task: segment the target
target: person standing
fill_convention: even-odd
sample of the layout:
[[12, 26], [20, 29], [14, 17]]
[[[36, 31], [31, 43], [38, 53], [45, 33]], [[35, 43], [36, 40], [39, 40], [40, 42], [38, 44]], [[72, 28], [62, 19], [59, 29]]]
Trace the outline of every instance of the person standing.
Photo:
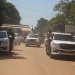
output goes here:
[[50, 29], [47, 33], [47, 48], [48, 52], [50, 49], [50, 45], [51, 39], [50, 40], [51, 36], [51, 31]]
[[9, 30], [9, 34], [10, 44], [10, 52], [11, 50], [12, 48], [13, 50], [13, 43], [15, 36], [13, 31], [11, 27]]

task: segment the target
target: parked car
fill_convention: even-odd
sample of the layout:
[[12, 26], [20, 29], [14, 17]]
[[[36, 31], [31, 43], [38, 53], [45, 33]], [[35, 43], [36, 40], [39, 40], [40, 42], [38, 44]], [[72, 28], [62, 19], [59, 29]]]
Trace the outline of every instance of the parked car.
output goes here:
[[11, 50], [10, 43], [10, 38], [9, 40], [10, 36], [8, 36], [8, 34], [7, 30], [3, 28], [4, 29], [0, 30], [0, 51], [4, 51], [10, 53], [12, 49]]
[[54, 33], [53, 39], [52, 40], [50, 44], [50, 49], [48, 49], [47, 48], [46, 53], [50, 55], [51, 59], [52, 58], [56, 55], [75, 55], [75, 42], [73, 40], [73, 36], [71, 34], [67, 33]]
[[39, 48], [41, 44], [41, 39], [40, 39], [38, 34], [29, 34], [25, 40], [25, 46], [34, 45], [38, 46]]
[[16, 45], [20, 45], [21, 41], [21, 37], [20, 34], [16, 33], [15, 34], [14, 44]]

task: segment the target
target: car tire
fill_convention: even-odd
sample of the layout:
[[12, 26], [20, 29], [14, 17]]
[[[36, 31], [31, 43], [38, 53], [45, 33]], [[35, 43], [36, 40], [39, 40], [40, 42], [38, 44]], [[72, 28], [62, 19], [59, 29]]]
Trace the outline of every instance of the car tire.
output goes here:
[[50, 50], [49, 54], [50, 58], [54, 58], [54, 55], [52, 53], [52, 48], [50, 48]]

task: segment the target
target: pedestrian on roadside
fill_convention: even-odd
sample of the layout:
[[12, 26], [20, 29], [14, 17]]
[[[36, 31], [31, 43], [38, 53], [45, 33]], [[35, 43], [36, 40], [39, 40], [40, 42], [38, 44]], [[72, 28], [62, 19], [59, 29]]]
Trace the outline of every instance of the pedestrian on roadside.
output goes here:
[[47, 49], [49, 50], [50, 49], [50, 45], [51, 39], [50, 40], [51, 36], [51, 32], [53, 31], [49, 30], [47, 33]]
[[13, 31], [11, 27], [9, 30], [9, 34], [10, 38], [9, 36], [10, 42], [10, 49], [13, 49], [13, 43], [15, 36], [14, 32]]

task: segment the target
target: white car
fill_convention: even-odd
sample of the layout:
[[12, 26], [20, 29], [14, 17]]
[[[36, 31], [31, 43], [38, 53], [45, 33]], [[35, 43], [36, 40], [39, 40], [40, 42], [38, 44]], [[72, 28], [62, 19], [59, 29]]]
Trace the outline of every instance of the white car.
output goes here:
[[52, 40], [50, 44], [50, 49], [45, 51], [47, 52], [46, 53], [50, 55], [51, 59], [54, 55], [75, 55], [75, 42], [73, 40], [73, 36], [71, 34], [67, 33], [55, 33]]
[[10, 43], [10, 41], [6, 30], [0, 30], [0, 51], [5, 51], [9, 53], [11, 52]]
[[15, 33], [15, 37], [14, 42], [15, 45], [20, 45], [21, 41], [21, 36], [17, 33]]
[[38, 34], [29, 34], [25, 40], [25, 46], [34, 45], [38, 46], [39, 48], [41, 44], [41, 39], [40, 39]]

